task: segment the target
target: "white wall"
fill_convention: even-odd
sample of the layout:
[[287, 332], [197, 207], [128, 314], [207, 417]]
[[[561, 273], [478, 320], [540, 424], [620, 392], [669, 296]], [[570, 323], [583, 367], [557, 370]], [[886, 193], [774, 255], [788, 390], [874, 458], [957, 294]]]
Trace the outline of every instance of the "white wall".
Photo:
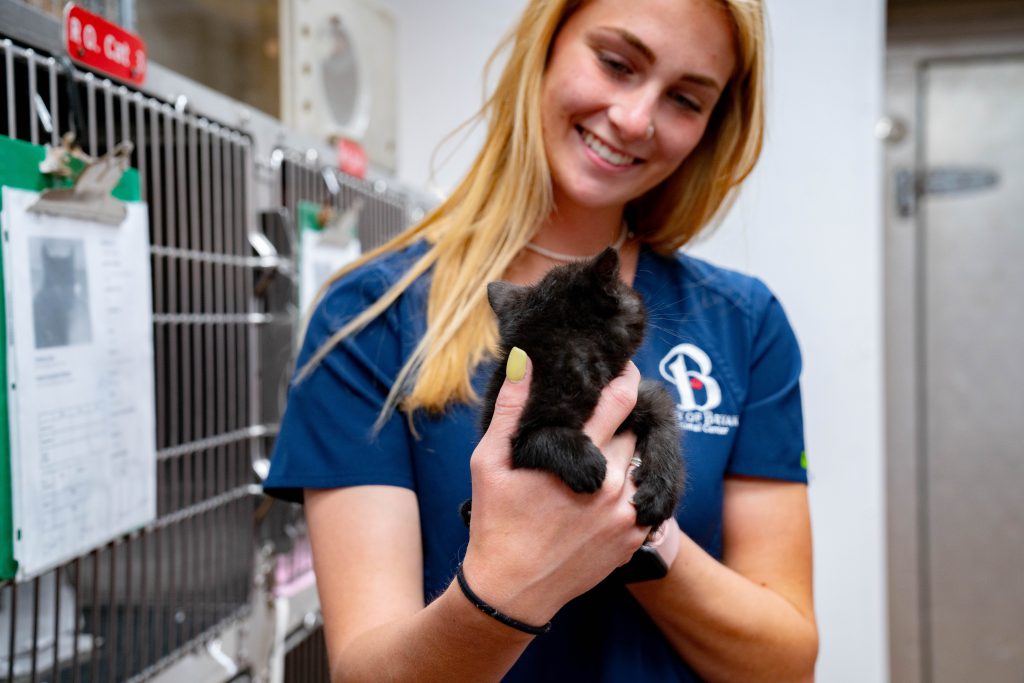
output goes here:
[[[816, 564], [816, 604], [822, 636], [817, 679], [831, 683], [873, 683], [887, 680], [887, 640], [885, 604], [883, 438], [881, 208], [880, 149], [871, 132], [881, 109], [885, 1], [786, 0], [770, 3], [771, 63], [768, 136], [761, 163], [724, 226], [694, 251], [722, 264], [759, 275], [776, 291], [785, 306], [802, 345], [805, 362], [803, 384]], [[408, 182], [426, 186], [430, 155], [441, 137], [474, 112], [481, 103], [483, 63], [522, 5], [522, 0], [380, 0], [394, 12], [399, 24], [399, 175]], [[466, 168], [481, 138], [473, 137], [437, 175], [437, 187], [449, 190]]]
[[476, 113], [483, 103], [485, 63], [517, 16], [524, 3], [519, 0], [377, 0], [394, 14], [398, 27], [397, 149], [399, 177], [419, 187], [442, 192], [450, 191], [468, 168], [483, 138], [480, 128], [464, 138], [460, 135], [456, 140], [466, 140], [460, 145], [445, 144], [438, 154], [438, 162], [450, 157], [447, 162], [438, 166], [436, 175], [431, 179], [431, 156], [443, 138]]

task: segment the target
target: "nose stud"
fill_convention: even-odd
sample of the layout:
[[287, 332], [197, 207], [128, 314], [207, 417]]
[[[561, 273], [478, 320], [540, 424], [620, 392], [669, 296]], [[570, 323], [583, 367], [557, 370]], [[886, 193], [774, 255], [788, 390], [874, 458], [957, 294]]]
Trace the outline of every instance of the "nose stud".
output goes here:
[[646, 130], [646, 139], [652, 139], [654, 135], [655, 131], [655, 127], [653, 123], [650, 123]]

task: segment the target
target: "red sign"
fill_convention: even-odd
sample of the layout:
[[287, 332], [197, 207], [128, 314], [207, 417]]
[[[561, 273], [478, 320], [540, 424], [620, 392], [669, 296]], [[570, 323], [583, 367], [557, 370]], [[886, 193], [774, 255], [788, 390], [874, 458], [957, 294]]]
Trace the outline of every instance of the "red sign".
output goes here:
[[344, 138], [339, 138], [336, 142], [336, 150], [338, 157], [338, 167], [340, 171], [354, 177], [365, 178], [368, 165], [368, 159], [365, 149], [359, 144], [354, 141]]
[[147, 61], [145, 45], [141, 38], [104, 19], [69, 2], [65, 9], [63, 30], [65, 46], [71, 59], [89, 68], [125, 82], [141, 86], [145, 78]]

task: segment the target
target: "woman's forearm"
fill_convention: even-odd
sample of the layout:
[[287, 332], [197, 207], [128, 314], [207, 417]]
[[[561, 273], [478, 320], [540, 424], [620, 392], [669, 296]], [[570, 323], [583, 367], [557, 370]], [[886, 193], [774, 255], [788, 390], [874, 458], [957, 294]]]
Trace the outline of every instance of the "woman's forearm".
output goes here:
[[679, 551], [668, 576], [661, 580], [630, 585], [630, 590], [674, 647], [695, 671], [708, 681], [743, 681], [747, 683], [812, 681], [817, 652], [817, 631], [812, 614], [804, 614], [782, 596], [766, 587], [755, 583], [715, 560], [686, 535], [681, 534]]
[[331, 661], [331, 680], [335, 682], [402, 682], [499, 681], [520, 656], [533, 637], [503, 624], [485, 615], [470, 603], [454, 583], [439, 597], [425, 608], [414, 614], [374, 628], [352, 639]]

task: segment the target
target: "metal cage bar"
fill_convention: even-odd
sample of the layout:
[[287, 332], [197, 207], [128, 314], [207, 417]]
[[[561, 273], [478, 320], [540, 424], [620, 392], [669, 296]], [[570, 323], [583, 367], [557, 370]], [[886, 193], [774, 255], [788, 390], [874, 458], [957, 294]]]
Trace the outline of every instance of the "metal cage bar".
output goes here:
[[[284, 153], [280, 176], [282, 204], [294, 216], [300, 201], [308, 201], [327, 205], [337, 210], [344, 211], [352, 207], [358, 200], [363, 202], [359, 223], [359, 240], [364, 251], [369, 251], [393, 238], [408, 225], [413, 212], [423, 213], [418, 207], [411, 206], [408, 197], [383, 180], [371, 181], [353, 177], [326, 166], [322, 166], [308, 156], [295, 153]], [[332, 192], [330, 187], [336, 187], [337, 191]]]
[[[389, 181], [356, 179], [336, 171], [314, 153], [287, 146], [289, 137], [270, 136], [258, 125], [253, 138], [209, 113], [197, 114], [181, 98], [160, 99], [75, 69], [68, 72], [38, 44], [29, 49], [5, 38], [0, 41], [0, 134], [36, 143], [58, 143], [62, 134], [74, 128], [80, 145], [92, 155], [103, 154], [124, 138], [134, 142], [131, 164], [137, 170], [150, 225], [157, 459], [157, 518], [154, 523], [21, 584], [0, 582], [0, 681], [140, 681], [165, 674], [173, 663], [247, 621], [257, 598], [257, 543], [267, 544], [283, 556], [306, 543], [296, 508], [278, 504], [256, 532], [253, 523], [258, 490], [251, 465], [270, 449], [282, 408], [299, 319], [292, 270], [282, 269], [269, 292], [254, 289], [268, 266], [250, 254], [249, 236], [257, 228], [257, 210], [284, 209], [291, 219], [267, 233], [284, 259], [296, 259], [295, 211], [300, 200], [313, 201], [343, 211], [362, 202], [358, 234], [364, 251], [381, 245], [423, 214], [423, 203]], [[286, 680], [327, 680], [322, 634], [304, 627], [289, 634]], [[288, 554], [288, 572], [298, 575], [312, 570], [306, 559]]]
[[297, 633], [300, 637], [288, 643], [288, 649], [285, 659], [284, 683], [329, 683], [330, 679], [326, 647], [322, 627], [318, 626], [306, 632]]
[[[255, 445], [268, 430], [252, 422], [248, 387], [255, 336], [249, 332], [266, 321], [256, 312], [251, 287], [259, 261], [247, 255], [251, 140], [237, 131], [171, 107], [166, 103], [77, 70], [68, 73], [52, 59], [3, 39], [0, 43], [0, 134], [36, 143], [55, 142], [72, 127], [69, 89], [76, 88], [86, 111], [85, 130], [78, 131], [79, 143], [93, 155], [104, 154], [121, 138], [134, 141], [132, 166], [137, 169], [150, 216], [157, 412], [158, 519], [151, 525], [24, 583], [0, 583], [0, 597], [7, 637], [0, 642], [1, 680], [94, 681], [144, 680], [251, 611], [250, 592], [255, 572], [255, 541], [251, 526], [256, 482], [248, 464]], [[212, 177], [203, 161], [212, 155], [215, 167]]]

